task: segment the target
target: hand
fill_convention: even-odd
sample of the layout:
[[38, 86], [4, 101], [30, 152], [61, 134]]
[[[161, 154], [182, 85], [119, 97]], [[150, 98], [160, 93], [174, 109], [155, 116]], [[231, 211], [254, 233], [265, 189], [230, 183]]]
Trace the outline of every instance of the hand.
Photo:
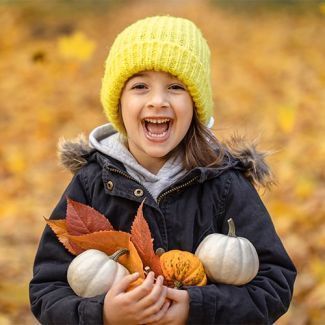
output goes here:
[[124, 324], [146, 324], [151, 322], [158, 321], [164, 316], [169, 306], [169, 301], [166, 301], [167, 291], [167, 287], [163, 286], [163, 277], [159, 275], [155, 283], [154, 277], [154, 273], [150, 272], [142, 284], [128, 292], [126, 292], [127, 289], [132, 282], [138, 279], [139, 274], [137, 273], [125, 276], [121, 281], [113, 286], [106, 295], [104, 300], [103, 317], [105, 325]]
[[171, 300], [171, 304], [164, 316], [160, 318], [160, 320], [153, 322], [149, 324], [161, 325], [165, 324], [172, 325], [176, 325], [185, 324], [188, 318], [189, 308], [189, 301], [190, 301], [188, 292], [186, 290], [182, 290], [169, 288], [167, 290], [167, 298]]

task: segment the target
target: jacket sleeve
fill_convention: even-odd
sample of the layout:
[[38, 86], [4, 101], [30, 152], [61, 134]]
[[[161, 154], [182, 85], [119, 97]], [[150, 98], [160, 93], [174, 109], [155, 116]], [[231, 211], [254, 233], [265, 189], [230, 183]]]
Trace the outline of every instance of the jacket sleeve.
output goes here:
[[224, 204], [221, 204], [221, 210], [218, 217], [222, 218], [222, 233], [226, 234], [228, 230], [227, 220], [232, 217], [236, 226], [236, 235], [250, 240], [255, 247], [259, 256], [260, 266], [257, 276], [248, 284], [240, 286], [221, 284], [209, 284], [204, 287], [187, 287], [190, 297], [189, 324], [271, 324], [287, 311], [292, 297], [294, 280], [296, 276], [296, 270], [285, 250], [276, 232], [270, 217], [254, 187], [238, 172], [231, 172], [225, 184], [224, 192], [225, 196]]
[[[50, 228], [46, 226], [40, 241], [34, 264], [33, 277], [30, 283], [30, 297], [31, 309], [36, 318], [43, 324], [102, 324], [102, 315], [104, 295], [91, 298], [81, 298], [74, 293], [67, 282], [66, 274], [68, 266], [74, 256], [67, 251]], [[77, 173], [74, 177], [64, 193], [61, 199], [51, 215], [50, 219], [61, 219], [65, 218], [66, 212], [66, 197], [89, 205], [85, 188], [85, 181], [81, 173]]]

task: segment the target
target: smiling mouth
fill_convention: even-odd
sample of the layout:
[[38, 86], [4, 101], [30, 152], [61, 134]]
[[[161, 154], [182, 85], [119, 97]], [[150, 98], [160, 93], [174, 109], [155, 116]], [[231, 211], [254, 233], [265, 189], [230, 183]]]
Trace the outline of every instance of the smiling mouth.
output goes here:
[[161, 118], [155, 119], [151, 118], [147, 118], [143, 120], [144, 129], [151, 139], [152, 138], [161, 139], [165, 137], [167, 134], [170, 128], [171, 123], [171, 119], [167, 118]]

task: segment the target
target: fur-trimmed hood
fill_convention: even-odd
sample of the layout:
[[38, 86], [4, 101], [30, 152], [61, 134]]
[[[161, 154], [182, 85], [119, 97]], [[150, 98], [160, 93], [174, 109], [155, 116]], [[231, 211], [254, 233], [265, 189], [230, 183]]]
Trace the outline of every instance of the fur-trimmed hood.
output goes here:
[[[247, 179], [256, 186], [260, 186], [268, 188], [275, 183], [274, 181], [272, 173], [265, 159], [269, 154], [269, 152], [258, 151], [256, 141], [248, 142], [243, 136], [234, 135], [228, 141], [223, 143], [225, 151], [225, 157], [239, 161], [240, 168]], [[87, 157], [91, 151], [96, 150], [90, 146], [84, 135], [80, 135], [76, 138], [71, 140], [61, 139], [58, 145], [58, 152], [60, 164], [72, 172], [75, 173], [87, 163]]]

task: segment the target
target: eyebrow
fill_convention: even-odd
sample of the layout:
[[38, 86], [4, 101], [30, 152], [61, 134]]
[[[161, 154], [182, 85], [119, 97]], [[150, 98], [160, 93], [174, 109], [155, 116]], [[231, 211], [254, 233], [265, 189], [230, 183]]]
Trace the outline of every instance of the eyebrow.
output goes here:
[[[127, 81], [129, 81], [133, 79], [133, 78], [140, 77], [145, 77], [147, 76], [145, 72], [138, 72], [140, 73], [136, 73], [130, 77]], [[177, 77], [171, 74], [169, 74], [171, 78], [171, 79], [176, 80], [174, 79], [179, 80]], [[184, 83], [182, 82], [181, 82], [182, 84]]]
[[127, 80], [130, 80], [137, 77], [143, 77], [146, 75], [143, 73], [137, 73], [133, 75]]

